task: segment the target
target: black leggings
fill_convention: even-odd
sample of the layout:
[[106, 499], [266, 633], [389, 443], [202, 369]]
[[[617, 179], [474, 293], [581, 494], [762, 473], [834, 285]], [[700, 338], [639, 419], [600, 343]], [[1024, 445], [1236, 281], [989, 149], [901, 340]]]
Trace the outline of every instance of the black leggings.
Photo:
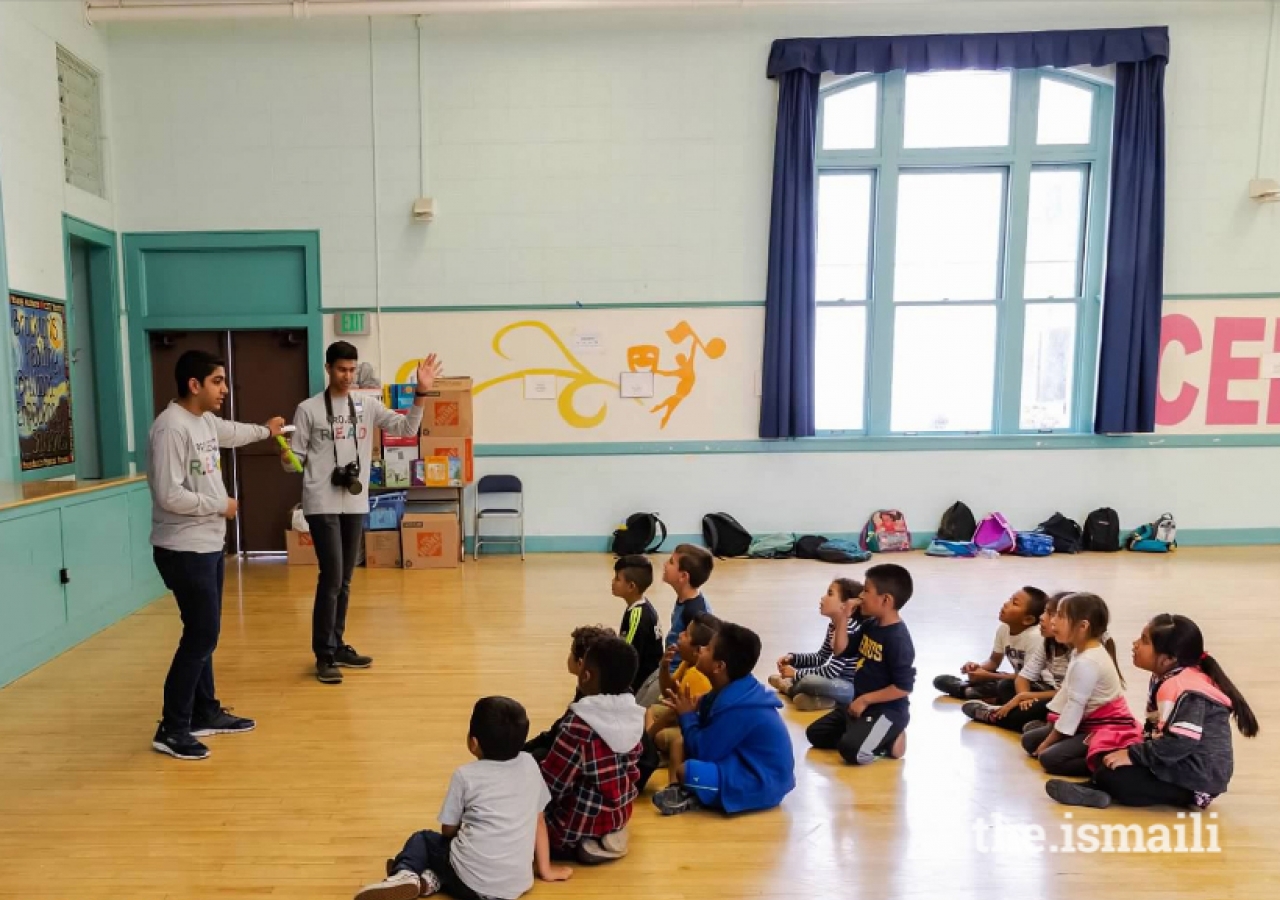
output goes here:
[[838, 751], [846, 763], [864, 765], [873, 761], [875, 757], [889, 754], [895, 741], [905, 728], [883, 714], [872, 713], [854, 719], [844, 707], [835, 709], [812, 723], [806, 731], [806, 736], [813, 747], [820, 749], [834, 749]]
[[1038, 700], [1026, 709], [1016, 707], [1000, 719], [992, 720], [990, 724], [1008, 730], [1020, 733], [1029, 722], [1048, 722], [1048, 700]]
[[1113, 801], [1121, 805], [1134, 807], [1169, 806], [1186, 808], [1194, 805], [1194, 793], [1188, 789], [1160, 780], [1145, 766], [1132, 764], [1113, 769], [1101, 766], [1092, 776], [1093, 785], [1111, 796]]

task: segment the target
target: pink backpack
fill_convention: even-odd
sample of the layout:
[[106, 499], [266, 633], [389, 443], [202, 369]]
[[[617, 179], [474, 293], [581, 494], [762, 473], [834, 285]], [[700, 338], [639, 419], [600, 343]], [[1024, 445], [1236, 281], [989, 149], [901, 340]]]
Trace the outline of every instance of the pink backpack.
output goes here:
[[1008, 553], [1013, 551], [1016, 545], [1016, 534], [1002, 514], [995, 512], [987, 515], [979, 523], [973, 538], [973, 543], [980, 549], [994, 550], [999, 553]]

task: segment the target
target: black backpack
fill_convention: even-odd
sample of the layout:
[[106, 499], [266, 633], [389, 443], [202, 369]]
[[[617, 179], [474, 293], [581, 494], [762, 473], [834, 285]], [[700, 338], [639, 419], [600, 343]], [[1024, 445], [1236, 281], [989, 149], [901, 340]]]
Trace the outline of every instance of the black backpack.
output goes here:
[[753, 537], [733, 516], [723, 512], [705, 514], [702, 519], [702, 531], [705, 544], [716, 558], [746, 556]]
[[1115, 509], [1103, 507], [1095, 510], [1088, 515], [1084, 526], [1082, 546], [1084, 550], [1103, 552], [1117, 552], [1121, 549], [1119, 517]]
[[[619, 556], [651, 553], [658, 550], [667, 537], [667, 528], [656, 513], [635, 513], [628, 516], [624, 526], [613, 532], [612, 552]], [[661, 535], [657, 536], [660, 529]]]
[[1077, 522], [1064, 516], [1056, 512], [1039, 526], [1039, 531], [1050, 536], [1053, 540], [1055, 553], [1063, 553], [1074, 554], [1080, 552], [1083, 536], [1082, 529]]
[[829, 540], [826, 537], [814, 535], [806, 535], [797, 539], [794, 546], [793, 551], [796, 558], [809, 559], [818, 559], [818, 548]]
[[966, 542], [972, 541], [977, 528], [977, 522], [971, 510], [964, 502], [956, 501], [943, 514], [935, 536], [938, 540]]

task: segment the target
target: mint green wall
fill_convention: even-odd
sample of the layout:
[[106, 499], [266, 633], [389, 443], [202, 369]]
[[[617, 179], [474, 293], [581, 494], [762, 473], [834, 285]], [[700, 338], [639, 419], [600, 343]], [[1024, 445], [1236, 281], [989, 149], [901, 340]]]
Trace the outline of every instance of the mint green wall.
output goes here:
[[306, 329], [311, 390], [316, 393], [323, 388], [323, 327], [321, 310], [319, 233], [314, 231], [269, 231], [261, 232], [177, 232], [124, 234], [123, 241], [126, 305], [128, 317], [136, 457], [140, 469], [144, 464], [153, 401], [149, 333], [155, 331], [270, 329]]
[[[6, 589], [0, 595], [0, 686], [7, 684], [166, 593], [150, 557], [150, 493], [145, 481], [131, 483], [0, 511], [0, 569], [6, 580]], [[61, 584], [61, 571], [65, 570], [69, 582]]]

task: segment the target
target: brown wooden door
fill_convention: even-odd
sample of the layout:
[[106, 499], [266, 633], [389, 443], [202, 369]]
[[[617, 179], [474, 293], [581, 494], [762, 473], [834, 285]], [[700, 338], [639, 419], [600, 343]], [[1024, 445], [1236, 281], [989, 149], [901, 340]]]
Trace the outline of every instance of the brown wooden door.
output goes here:
[[[178, 394], [174, 373], [177, 361], [182, 354], [190, 350], [203, 350], [225, 360], [229, 357], [228, 333], [221, 331], [193, 331], [189, 332], [153, 332], [149, 335], [151, 362], [152, 389], [154, 405], [153, 416], [158, 416]], [[229, 496], [235, 496], [235, 457], [232, 451], [224, 450], [221, 455], [222, 476]], [[236, 529], [229, 522], [226, 547], [229, 552], [235, 552], [238, 546]], [[229, 397], [219, 414], [225, 418], [231, 415], [231, 398]]]
[[[236, 331], [231, 333], [231, 372], [234, 418], [241, 422], [262, 423], [275, 416], [282, 416], [291, 424], [297, 406], [309, 393], [306, 331], [301, 330], [285, 331]], [[301, 480], [299, 476], [285, 472], [280, 465], [276, 441], [267, 441], [238, 449], [235, 468], [240, 502], [240, 534], [239, 549], [243, 552], [283, 552], [285, 548], [284, 532], [288, 529], [291, 510], [300, 500]]]

